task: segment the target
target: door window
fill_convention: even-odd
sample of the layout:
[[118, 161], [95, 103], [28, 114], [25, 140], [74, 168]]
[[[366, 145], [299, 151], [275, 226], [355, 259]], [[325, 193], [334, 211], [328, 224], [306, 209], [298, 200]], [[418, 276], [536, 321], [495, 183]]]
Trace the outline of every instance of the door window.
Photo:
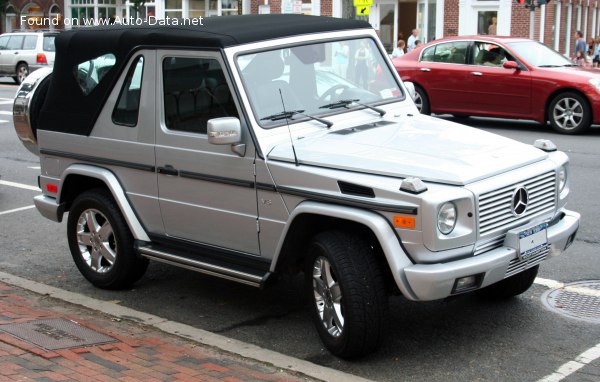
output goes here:
[[237, 110], [220, 64], [216, 59], [184, 57], [168, 57], [163, 60], [163, 91], [165, 123], [168, 129], [206, 134], [208, 119], [229, 116], [238, 117]]
[[23, 42], [24, 38], [25, 37], [21, 35], [19, 36], [10, 36], [10, 38], [7, 45], [7, 49], [12, 50], [17, 50], [21, 49]]
[[0, 38], [0, 50], [4, 50], [7, 49], [7, 46], [10, 36], [3, 36], [1, 37]]
[[144, 57], [139, 55], [132, 64], [127, 74], [116, 105], [113, 111], [112, 118], [114, 123], [131, 127], [136, 126], [138, 118], [141, 93], [142, 78], [144, 61]]
[[24, 40], [23, 49], [28, 50], [34, 50], [36, 47], [37, 40], [37, 36], [26, 36]]
[[469, 43], [468, 41], [456, 41], [437, 44], [425, 50], [421, 58], [421, 61], [430, 62], [435, 62], [459, 64], [465, 64], [466, 62], [467, 51]]
[[501, 67], [505, 61], [515, 61], [514, 57], [504, 49], [497, 45], [484, 42], [475, 42], [472, 51], [472, 63], [475, 65], [480, 65], [494, 67]]

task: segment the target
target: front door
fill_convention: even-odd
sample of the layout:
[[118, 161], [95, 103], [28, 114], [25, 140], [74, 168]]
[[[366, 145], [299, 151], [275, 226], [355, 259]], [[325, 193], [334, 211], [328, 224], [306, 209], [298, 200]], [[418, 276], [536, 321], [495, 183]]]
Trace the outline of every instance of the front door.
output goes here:
[[227, 116], [240, 117], [232, 94], [229, 80], [222, 69], [224, 67], [220, 54], [216, 52], [205, 52], [163, 51], [158, 54], [159, 79], [157, 84], [158, 104], [157, 110], [159, 125], [157, 129], [156, 150], [160, 207], [166, 233], [169, 237], [230, 250], [259, 255], [257, 224], [257, 208], [254, 171], [254, 147], [244, 123], [242, 125], [246, 148], [245, 154], [241, 155], [232, 151], [231, 145], [216, 145], [208, 143], [207, 132], [207, 120]]

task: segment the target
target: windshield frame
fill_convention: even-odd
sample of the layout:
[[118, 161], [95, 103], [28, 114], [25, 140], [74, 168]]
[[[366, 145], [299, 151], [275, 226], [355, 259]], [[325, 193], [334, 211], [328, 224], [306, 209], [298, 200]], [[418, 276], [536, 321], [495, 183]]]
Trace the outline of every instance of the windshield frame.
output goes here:
[[564, 65], [558, 65], [555, 67], [565, 67], [572, 66], [573, 62], [566, 57], [560, 53], [549, 47], [537, 41], [529, 40], [522, 40], [518, 41], [507, 42], [505, 45], [520, 58], [525, 63], [529, 66], [535, 68], [544, 68], [544, 63], [541, 63], [540, 67], [540, 63], [532, 62], [527, 55], [521, 54], [521, 50], [517, 50], [514, 46], [528, 44], [526, 45], [539, 47], [555, 54], [555, 57], [561, 57], [562, 61], [564, 61]]
[[[238, 59], [242, 56], [280, 50], [309, 45], [334, 43], [344, 41], [367, 39], [371, 39], [382, 60], [382, 63], [392, 72], [391, 79], [395, 84], [400, 93], [397, 97], [364, 103], [375, 106], [405, 101], [407, 93], [402, 83], [396, 70], [386, 57], [387, 54], [383, 53], [379, 41], [370, 33], [365, 33], [365, 30], [359, 30], [360, 33], [336, 32], [333, 33], [342, 35], [339, 37], [333, 37], [301, 39], [298, 37], [306, 37], [306, 35], [266, 41], [261, 47], [247, 49], [236, 51], [230, 58], [233, 65], [236, 79], [243, 89], [247, 102], [248, 108], [252, 115], [252, 120], [263, 130], [272, 130], [280, 127], [307, 122], [310, 118], [299, 115], [292, 119], [284, 119], [277, 123], [270, 123], [266, 127], [264, 122], [256, 115], [256, 106], [250, 96], [248, 85], [243, 76]], [[311, 113], [310, 116], [316, 116], [320, 118], [366, 109], [364, 106], [357, 106], [349, 108], [321, 109], [324, 111], [317, 113]], [[286, 106], [286, 111], [292, 111], [292, 108]], [[289, 42], [284, 42], [284, 40], [292, 40]]]

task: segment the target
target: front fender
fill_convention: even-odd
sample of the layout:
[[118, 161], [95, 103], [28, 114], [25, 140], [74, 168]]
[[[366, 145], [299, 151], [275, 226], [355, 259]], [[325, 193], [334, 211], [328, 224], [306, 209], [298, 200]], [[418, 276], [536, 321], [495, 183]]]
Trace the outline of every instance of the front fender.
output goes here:
[[334, 205], [310, 201], [305, 201], [296, 207], [288, 219], [279, 241], [271, 266], [271, 272], [275, 272], [276, 267], [281, 254], [285, 239], [295, 219], [299, 216], [305, 214], [316, 215], [335, 218], [350, 221], [361, 224], [371, 230], [377, 239], [382, 249], [395, 281], [400, 290], [407, 299], [415, 300], [416, 298], [408, 283], [403, 269], [413, 264], [412, 263], [400, 244], [400, 240], [389, 222], [382, 216], [374, 212], [346, 206]]

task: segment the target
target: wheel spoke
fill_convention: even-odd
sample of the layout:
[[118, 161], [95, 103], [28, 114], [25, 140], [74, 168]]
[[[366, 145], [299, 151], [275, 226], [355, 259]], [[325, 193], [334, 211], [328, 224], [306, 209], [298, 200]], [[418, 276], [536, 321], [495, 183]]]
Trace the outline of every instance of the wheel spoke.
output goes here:
[[320, 274], [319, 276], [314, 276], [313, 279], [313, 287], [314, 291], [319, 297], [323, 298], [325, 290], [324, 281], [320, 278]]
[[344, 323], [344, 318], [341, 312], [341, 305], [339, 304], [334, 304], [333, 311], [333, 318], [334, 322], [337, 327], [340, 334], [343, 329]]
[[100, 253], [102, 257], [112, 265], [114, 264], [116, 258], [115, 254], [111, 248], [109, 246], [108, 242], [104, 242], [100, 247]]
[[78, 239], [78, 243], [81, 245], [88, 246], [92, 246], [91, 235], [89, 232], [81, 232], [77, 234]]
[[333, 302], [336, 303], [340, 303], [342, 298], [342, 295], [340, 287], [338, 283], [336, 283], [330, 287], [330, 290]]
[[335, 313], [332, 307], [325, 304], [323, 312], [323, 321], [326, 328], [328, 330], [331, 328], [333, 320]]
[[109, 220], [106, 220], [103, 225], [99, 228], [98, 233], [100, 236], [101, 240], [106, 240], [112, 235], [113, 231], [112, 227], [108, 221]]
[[90, 232], [95, 233], [98, 231], [99, 227], [98, 223], [97, 223], [95, 214], [92, 210], [87, 210], [84, 214], [89, 231]]
[[101, 267], [101, 263], [102, 257], [99, 251], [95, 249], [93, 249], [90, 254], [91, 254], [91, 265], [90, 263], [91, 268], [95, 270], [96, 271], [100, 271]]
[[330, 265], [329, 262], [325, 262], [324, 267], [325, 273], [324, 271], [323, 278], [324, 282], [327, 287], [331, 287], [335, 282], [335, 279], [334, 279], [332, 270]]

